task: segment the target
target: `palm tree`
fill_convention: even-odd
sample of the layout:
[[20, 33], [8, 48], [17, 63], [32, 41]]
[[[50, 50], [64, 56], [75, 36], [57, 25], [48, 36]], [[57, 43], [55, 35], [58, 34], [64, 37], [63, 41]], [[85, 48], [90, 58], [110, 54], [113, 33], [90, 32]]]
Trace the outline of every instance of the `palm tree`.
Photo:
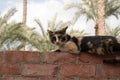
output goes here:
[[2, 49], [9, 50], [21, 50], [21, 47], [24, 47], [22, 46], [21, 45], [24, 40], [25, 44], [25, 50], [30, 50], [45, 51], [49, 51], [57, 47], [55, 46], [49, 41], [47, 33], [45, 33], [45, 30], [44, 32], [43, 27], [38, 19], [37, 21], [36, 19], [37, 24], [42, 28], [41, 30], [43, 30], [43, 31], [40, 32], [43, 32], [44, 36], [35, 31], [34, 30], [33, 28], [31, 29], [27, 27], [27, 26], [22, 23], [17, 23], [13, 21], [12, 21], [8, 23], [9, 19], [15, 14], [16, 10], [17, 9], [13, 8], [9, 10], [5, 15], [0, 17], [0, 50], [4, 50]]
[[11, 17], [12, 16], [16, 13], [14, 12], [17, 12], [16, 8], [12, 8], [8, 10], [8, 11], [4, 16], [0, 16], [0, 28], [4, 28], [2, 27], [4, 26], [8, 23], [7, 22]]
[[[96, 26], [95, 28], [96, 30], [94, 31], [98, 31], [99, 30], [97, 26], [100, 26], [97, 24], [98, 22], [98, 14], [97, 10], [98, 12], [97, 7], [97, 5], [98, 1], [97, 3], [98, 0], [82, 0], [82, 2], [80, 3], [71, 3], [65, 6], [66, 11], [67, 10], [70, 9], [74, 7], [78, 9], [75, 14], [75, 16], [73, 20], [73, 25], [81, 15], [84, 14], [87, 16], [87, 21], [91, 19], [95, 22], [96, 22]], [[105, 18], [106, 18], [112, 15], [116, 17], [117, 19], [118, 17], [118, 16], [120, 13], [120, 0], [105, 0], [105, 13], [103, 17], [105, 16]], [[100, 31], [95, 33], [97, 34], [97, 35], [102, 32]], [[103, 22], [104, 22], [104, 20], [102, 21]], [[104, 24], [106, 23], [104, 23], [102, 23]], [[102, 0], [99, 0], [100, 1]]]
[[[1, 38], [0, 42], [1, 46], [2, 47], [6, 46], [6, 50], [15, 49], [13, 50], [18, 50], [17, 47], [19, 46], [20, 42], [21, 38], [23, 40], [24, 39], [25, 41], [25, 38], [19, 34], [23, 33], [20, 31], [22, 31], [20, 27], [22, 26], [21, 23], [11, 23], [7, 24], [6, 26], [3, 26], [5, 27], [1, 29], [0, 34]], [[17, 42], [18, 44], [16, 44]], [[19, 42], [19, 43], [18, 43], [18, 42]]]
[[[8, 27], [12, 26], [12, 25], [8, 25], [8, 21], [11, 18], [11, 16], [13, 16], [17, 10], [14, 8], [9, 9], [8, 12], [4, 15], [3, 16], [0, 16], [0, 47], [2, 47], [3, 48], [3, 45], [2, 42], [4, 42], [5, 38], [5, 36], [10, 34], [6, 34], [6, 31], [8, 31]], [[9, 28], [9, 30], [12, 30]], [[7, 27], [7, 26], [9, 26]]]
[[98, 26], [97, 25], [98, 29], [98, 35], [106, 35], [105, 24], [105, 0], [98, 0], [97, 3], [98, 1], [97, 5], [98, 5], [97, 9], [98, 7], [97, 12], [98, 12], [97, 15], [98, 13], [98, 18], [97, 22]]
[[[8, 49], [10, 49], [14, 47], [14, 50], [16, 47], [17, 49], [17, 44], [14, 46], [13, 43], [15, 44], [18, 39], [19, 38], [21, 37], [18, 37], [18, 30], [20, 29], [21, 25], [21, 23], [11, 22], [8, 23], [8, 22], [11, 17], [12, 16], [13, 16], [16, 11], [16, 9], [15, 8], [11, 8], [3, 17], [0, 17], [0, 47], [3, 48], [4, 48], [5, 45], [8, 51]], [[16, 38], [17, 36], [18, 38]]]
[[23, 30], [22, 29], [22, 25], [23, 27], [22, 23], [17, 23], [13, 21], [12, 21], [8, 23], [9, 19], [14, 15], [17, 10], [14, 8], [10, 8], [12, 9], [8, 10], [8, 12], [4, 15], [0, 17], [0, 47], [4, 49], [5, 46], [6, 50], [8, 50], [12, 49], [17, 50], [17, 48], [20, 44], [20, 40], [24, 40], [26, 39], [22, 36], [21, 35]]
[[[26, 26], [27, 18], [27, 0], [23, 0], [23, 17], [22, 21], [25, 26]], [[25, 43], [26, 42], [22, 41], [21, 48], [21, 50], [25, 50]]]
[[26, 25], [27, 17], [27, 0], [23, 0], [23, 24]]
[[[17, 10], [14, 8], [10, 8], [12, 9], [8, 10], [8, 12], [4, 15], [0, 17], [0, 45], [1, 49], [4, 49], [5, 46], [6, 50], [12, 50], [10, 49], [15, 50], [19, 50], [21, 44], [21, 40], [26, 41], [27, 41], [27, 39], [24, 35], [27, 33], [25, 33], [28, 29], [25, 31], [23, 27], [23, 24], [21, 23], [17, 23], [13, 21], [12, 21], [8, 23], [9, 19], [14, 15]], [[23, 32], [24, 30], [24, 34]], [[25, 35], [27, 36], [29, 35]]]

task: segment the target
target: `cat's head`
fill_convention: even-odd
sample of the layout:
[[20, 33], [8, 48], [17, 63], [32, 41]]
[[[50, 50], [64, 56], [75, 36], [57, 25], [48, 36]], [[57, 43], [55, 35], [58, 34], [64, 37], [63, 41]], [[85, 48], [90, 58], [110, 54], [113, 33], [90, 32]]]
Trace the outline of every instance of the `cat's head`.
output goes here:
[[50, 41], [54, 44], [58, 46], [62, 46], [63, 45], [69, 40], [70, 40], [70, 36], [66, 34], [66, 31], [68, 27], [66, 27], [62, 29], [54, 32], [50, 30], [47, 30], [50, 38]]

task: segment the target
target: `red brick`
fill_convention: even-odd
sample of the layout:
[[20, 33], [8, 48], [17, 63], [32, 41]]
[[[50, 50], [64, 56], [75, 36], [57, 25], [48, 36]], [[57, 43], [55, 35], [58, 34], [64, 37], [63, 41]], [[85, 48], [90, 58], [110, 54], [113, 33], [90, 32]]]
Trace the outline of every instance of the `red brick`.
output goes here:
[[24, 61], [27, 62], [39, 62], [40, 60], [40, 56], [39, 52], [25, 52], [23, 58]]
[[79, 57], [79, 62], [86, 63], [93, 63], [91, 64], [95, 63], [93, 64], [99, 64], [103, 63], [103, 59], [108, 58], [112, 58], [116, 56], [117, 55], [120, 55], [118, 54], [120, 53], [115, 53], [116, 55], [113, 55], [115, 54], [104, 55], [100, 55], [89, 53], [81, 52], [80, 56]]
[[74, 55], [69, 54], [71, 53], [67, 53], [61, 52], [63, 53], [48, 53], [44, 54], [46, 53], [42, 54], [44, 55], [44, 57], [43, 61], [49, 63], [75, 63], [76, 59], [76, 56]]
[[7, 51], [6, 54], [6, 61], [9, 62], [22, 62], [23, 60], [23, 53], [20, 51]]
[[0, 77], [0, 80], [4, 80], [4, 78], [2, 77]]
[[3, 63], [5, 64], [0, 64], [0, 74], [10, 74], [8, 75], [12, 74], [11, 75], [13, 74], [18, 75], [16, 74], [20, 74], [20, 69], [18, 64], [9, 64]]
[[79, 65], [71, 64], [65, 64], [67, 65], [62, 65], [60, 71], [61, 74], [65, 76], [95, 76], [96, 72], [95, 73], [96, 67], [94, 65], [90, 65], [84, 64], [86, 65], [83, 64]]
[[23, 71], [22, 69], [22, 74], [25, 75], [37, 76], [42, 75], [55, 75], [57, 71], [57, 65], [52, 65], [42, 64], [44, 65], [36, 64], [25, 64], [24, 67]]
[[0, 64], [3, 60], [3, 54], [0, 50]]
[[80, 78], [80, 80], [114, 80], [116, 79], [104, 78]]
[[8, 51], [6, 54], [6, 61], [9, 62], [15, 63], [18, 62], [39, 62], [40, 57], [38, 56], [40, 55], [39, 52], [35, 52], [23, 51]]
[[38, 78], [26, 77], [6, 77], [5, 80], [40, 80]]
[[94, 64], [98, 63], [102, 63], [103, 58], [100, 56], [94, 54], [86, 53], [81, 53], [79, 57], [79, 61], [85, 63], [96, 63]]
[[101, 65], [100, 68], [100, 74], [103, 76], [112, 76], [112, 77], [116, 76], [120, 76], [120, 65], [115, 65], [117, 66], [111, 65]]
[[75, 79], [67, 78], [57, 78], [49, 77], [45, 77], [40, 80], [73, 80]]
[[75, 80], [71, 78], [63, 78], [65, 79], [60, 79], [63, 80]]

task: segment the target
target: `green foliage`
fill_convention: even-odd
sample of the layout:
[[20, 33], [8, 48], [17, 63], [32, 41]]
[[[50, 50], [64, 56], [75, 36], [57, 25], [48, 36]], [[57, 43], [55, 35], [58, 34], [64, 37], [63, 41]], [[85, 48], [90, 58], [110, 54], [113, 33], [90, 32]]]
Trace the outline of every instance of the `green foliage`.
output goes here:
[[11, 17], [12, 16], [14, 15], [17, 10], [15, 9], [17, 8], [13, 8], [9, 9], [7, 13], [3, 16], [0, 16], [0, 27], [5, 26], [3, 25], [8, 23], [7, 22]]
[[[8, 21], [11, 18], [11, 16], [13, 16], [17, 10], [15, 8], [11, 8], [10, 10], [8, 10], [8, 12], [3, 16], [0, 17], [0, 46], [1, 48], [4, 48], [4, 44], [6, 44], [7, 46], [10, 49], [9, 45], [10, 46], [10, 43], [11, 41], [14, 43], [14, 41], [12, 41], [13, 40], [13, 37], [11, 36], [11, 40], [9, 38], [10, 37], [10, 33], [12, 31], [12, 32], [16, 29], [16, 26], [17, 24], [15, 24], [13, 22], [11, 24], [8, 23]], [[15, 26], [15, 29], [12, 28], [11, 30], [11, 27]], [[14, 46], [14, 45], [11, 45], [11, 46]], [[12, 30], [13, 30], [13, 31]], [[7, 40], [6, 40], [7, 39]]]
[[57, 22], [57, 17], [58, 19], [57, 14], [51, 19], [53, 20], [49, 20], [48, 23], [48, 29], [52, 30], [53, 31], [60, 30], [62, 28], [67, 26], [71, 24], [70, 22], [65, 22], [61, 21]]
[[40, 51], [50, 51], [56, 48], [57, 47], [50, 42], [48, 34], [46, 33], [42, 24], [40, 20], [39, 19], [35, 19], [35, 21], [39, 26], [42, 33], [41, 34], [36, 32], [37, 33], [32, 34], [30, 39], [29, 40], [33, 47]]
[[[29, 27], [22, 24], [23, 23], [9, 22], [8, 24], [9, 19], [13, 16], [16, 11], [16, 9], [14, 8], [10, 9], [3, 17], [1, 15], [0, 20], [0, 49], [3, 50], [3, 49], [8, 50], [19, 50], [21, 47], [22, 42], [20, 41], [24, 41], [26, 46], [25, 45], [27, 51], [28, 50], [33, 50], [44, 51], [48, 51], [53, 49], [54, 47], [48, 39], [49, 38], [45, 36], [49, 36], [45, 33], [43, 32], [45, 31], [42, 31], [43, 29], [43, 27], [41, 27], [41, 29], [42, 32], [44, 36], [41, 35], [32, 29], [28, 28]], [[37, 25], [41, 25], [39, 21], [36, 20], [36, 22], [39, 24]]]
[[111, 28], [108, 26], [106, 27], [107, 33], [107, 35], [116, 37], [120, 37], [120, 26], [118, 26], [115, 28]]
[[88, 35], [90, 35], [83, 30], [81, 31], [77, 30], [74, 30], [73, 28], [67, 33], [70, 34], [73, 38], [73, 36], [78, 37]]
[[41, 31], [44, 38], [46, 38], [46, 36], [47, 36], [41, 23], [39, 19], [35, 19], [35, 21], [39, 26]]
[[[14, 21], [9, 22], [9, 19], [14, 15], [17, 10], [14, 8], [13, 8], [9, 10], [5, 15], [0, 17], [0, 50], [20, 50], [22, 46], [22, 44], [21, 46], [23, 40], [25, 43], [25, 50], [29, 50], [34, 51], [32, 50], [42, 51], [40, 52], [45, 51], [50, 51], [56, 48], [57, 46], [54, 45], [50, 42], [48, 34], [46, 33], [42, 24], [39, 19], [35, 19], [35, 21], [39, 26], [40, 29], [42, 33], [41, 34], [35, 31], [33, 27], [32, 29], [27, 26], [26, 27], [23, 23], [19, 23], [13, 22]], [[58, 22], [56, 22], [57, 16], [53, 16], [55, 17], [50, 21], [48, 23], [48, 27], [54, 31], [55, 30], [57, 30], [61, 28], [62, 27], [66, 27], [66, 25], [70, 24], [68, 23], [63, 23], [62, 21]]]
[[[49, 39], [49, 35], [45, 32], [44, 27], [42, 24], [42, 23], [39, 19], [35, 19], [35, 22], [39, 25], [41, 32], [42, 32], [40, 36], [38, 36], [38, 37], [34, 35], [34, 38], [36, 39], [30, 41], [32, 41], [31, 44], [32, 42], [32, 46], [37, 47], [38, 50], [43, 51], [49, 51], [54, 50], [58, 47], [57, 46], [51, 43]], [[49, 20], [48, 23], [48, 29], [52, 30], [53, 31], [59, 30], [60, 28], [65, 27], [66, 27], [68, 23], [63, 23], [62, 21], [58, 22], [57, 21], [57, 14], [51, 19], [53, 20]], [[39, 40], [39, 42], [37, 43], [33, 43], [36, 41], [34, 40]], [[33, 37], [31, 38], [33, 39]]]
[[[77, 8], [77, 11], [75, 15], [74, 22], [76, 22], [79, 17], [79, 16], [83, 15], [83, 14], [87, 16], [87, 21], [91, 19], [95, 21], [96, 23], [97, 19], [97, 16], [98, 18], [97, 13], [97, 0], [82, 0], [82, 2], [80, 3], [71, 3], [65, 6], [66, 11], [67, 10], [73, 8]], [[118, 17], [118, 16], [120, 13], [120, 0], [104, 0], [106, 1], [105, 4], [106, 8], [105, 6], [106, 14], [105, 16], [106, 18], [112, 15], [116, 17], [117, 19]]]
[[120, 0], [105, 0], [106, 2], [106, 9], [105, 7], [106, 13], [106, 18], [112, 15], [116, 17], [118, 19], [119, 18], [118, 15], [120, 15]]

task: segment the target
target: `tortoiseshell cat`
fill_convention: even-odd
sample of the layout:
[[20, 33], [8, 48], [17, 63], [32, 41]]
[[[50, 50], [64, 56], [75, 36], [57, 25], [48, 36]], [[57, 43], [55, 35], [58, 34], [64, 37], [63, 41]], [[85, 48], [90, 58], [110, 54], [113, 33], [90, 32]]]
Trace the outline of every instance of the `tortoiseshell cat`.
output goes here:
[[[113, 52], [115, 52], [120, 51], [120, 43], [118, 43], [117, 39], [115, 37], [109, 36], [86, 36], [77, 38], [75, 37], [71, 37], [70, 35], [66, 34], [66, 29], [69, 27], [66, 27], [62, 29], [54, 32], [50, 30], [48, 30], [49, 35], [51, 42], [59, 47], [60, 48], [54, 51], [60, 52], [60, 51], [72, 53], [80, 54], [80, 52], [84, 52], [95, 53], [99, 55], [113, 54]], [[103, 60], [104, 63], [108, 63], [113, 64], [120, 63], [120, 58], [116, 58], [112, 59], [107, 59]]]

